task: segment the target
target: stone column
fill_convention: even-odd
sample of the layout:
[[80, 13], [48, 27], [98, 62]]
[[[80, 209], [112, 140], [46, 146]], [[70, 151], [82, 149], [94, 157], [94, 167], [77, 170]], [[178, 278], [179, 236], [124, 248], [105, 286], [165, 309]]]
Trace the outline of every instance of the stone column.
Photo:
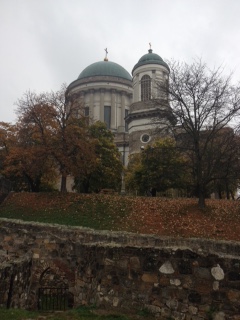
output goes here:
[[85, 93], [86, 92], [82, 91], [80, 93], [80, 102], [81, 100], [80, 106], [80, 110], [78, 110], [77, 118], [78, 117], [79, 119], [82, 115], [83, 113], [84, 115], [85, 101]]
[[105, 89], [101, 89], [100, 92], [100, 121], [104, 122], [104, 99]]
[[111, 92], [111, 129], [117, 129], [116, 126], [116, 90], [112, 89]]
[[121, 93], [121, 126], [125, 128], [125, 120], [124, 122], [125, 114], [125, 94], [123, 90]]
[[156, 70], [152, 70], [152, 74], [151, 89], [151, 98], [157, 98], [157, 94], [156, 81]]
[[93, 118], [94, 114], [94, 91], [92, 88], [90, 91], [90, 97], [89, 110], [89, 114], [90, 118]]
[[140, 90], [139, 73], [138, 75], [137, 73], [136, 78], [136, 97], [134, 99], [135, 101], [133, 102], [136, 102], [141, 101]]

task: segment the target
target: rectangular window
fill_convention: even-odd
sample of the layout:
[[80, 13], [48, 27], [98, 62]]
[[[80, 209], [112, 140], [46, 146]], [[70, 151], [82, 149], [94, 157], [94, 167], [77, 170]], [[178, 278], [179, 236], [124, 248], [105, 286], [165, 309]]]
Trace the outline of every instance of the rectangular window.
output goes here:
[[128, 123], [126, 121], [126, 117], [128, 116], [129, 110], [125, 109], [125, 132], [128, 132]]
[[110, 129], [111, 125], [111, 106], [104, 106], [104, 122], [105, 122], [108, 129]]
[[85, 116], [88, 117], [89, 117], [89, 107], [85, 107], [84, 110]]
[[84, 113], [86, 124], [89, 125], [89, 116], [90, 112], [89, 111], [89, 107], [85, 107], [84, 109]]

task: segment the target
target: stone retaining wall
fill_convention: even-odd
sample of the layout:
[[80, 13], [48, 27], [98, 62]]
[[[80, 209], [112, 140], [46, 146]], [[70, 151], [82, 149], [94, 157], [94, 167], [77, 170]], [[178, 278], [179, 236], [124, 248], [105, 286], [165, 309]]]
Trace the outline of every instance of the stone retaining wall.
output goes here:
[[32, 261], [31, 256], [25, 255], [21, 258], [17, 258], [11, 257], [5, 253], [1, 255], [2, 259], [4, 256], [4, 262], [2, 261], [0, 265], [0, 306], [10, 308], [25, 308], [30, 286]]
[[89, 229], [32, 223], [4, 219], [0, 219], [0, 249], [10, 256], [14, 254], [23, 257], [27, 254], [32, 256], [30, 287], [26, 284], [24, 288], [27, 297], [25, 307], [36, 308], [38, 303], [38, 289], [49, 284], [53, 286], [67, 286], [74, 299], [74, 306], [85, 304], [93, 304], [110, 309], [118, 309], [137, 312], [144, 308], [155, 314], [159, 319], [181, 319], [192, 320], [209, 319], [240, 319], [240, 243], [199, 239], [174, 239], [162, 237], [103, 231], [94, 231]]

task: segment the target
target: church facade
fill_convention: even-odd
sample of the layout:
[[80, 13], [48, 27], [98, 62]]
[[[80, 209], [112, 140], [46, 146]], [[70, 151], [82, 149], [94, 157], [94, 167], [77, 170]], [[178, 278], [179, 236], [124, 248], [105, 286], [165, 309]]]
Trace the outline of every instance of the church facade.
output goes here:
[[[140, 148], [152, 142], [155, 137], [154, 130], [156, 125], [164, 130], [164, 126], [167, 129], [171, 123], [171, 118], [169, 114], [170, 107], [168, 105], [167, 97], [163, 97], [158, 83], [168, 84], [169, 71], [169, 67], [158, 54], [153, 53], [152, 49], [149, 49], [147, 53], [143, 55], [133, 67], [131, 76], [124, 68], [118, 64], [108, 60], [106, 51], [106, 55], [103, 61], [96, 62], [88, 66], [80, 73], [79, 77], [68, 86], [67, 92], [70, 94], [78, 94], [83, 102], [85, 113], [93, 121], [101, 121], [106, 123], [107, 128], [113, 132], [115, 137], [115, 142], [122, 155], [122, 160], [124, 165], [128, 164], [129, 155], [139, 152]], [[165, 103], [158, 103], [155, 101], [165, 101]]]

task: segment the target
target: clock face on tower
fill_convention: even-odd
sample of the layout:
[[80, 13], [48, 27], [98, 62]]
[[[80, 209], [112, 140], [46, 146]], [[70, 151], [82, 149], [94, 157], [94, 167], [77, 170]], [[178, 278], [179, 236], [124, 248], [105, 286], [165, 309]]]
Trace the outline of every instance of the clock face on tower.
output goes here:
[[148, 143], [149, 142], [151, 138], [149, 134], [143, 134], [140, 139], [142, 143], [143, 142], [144, 143]]

